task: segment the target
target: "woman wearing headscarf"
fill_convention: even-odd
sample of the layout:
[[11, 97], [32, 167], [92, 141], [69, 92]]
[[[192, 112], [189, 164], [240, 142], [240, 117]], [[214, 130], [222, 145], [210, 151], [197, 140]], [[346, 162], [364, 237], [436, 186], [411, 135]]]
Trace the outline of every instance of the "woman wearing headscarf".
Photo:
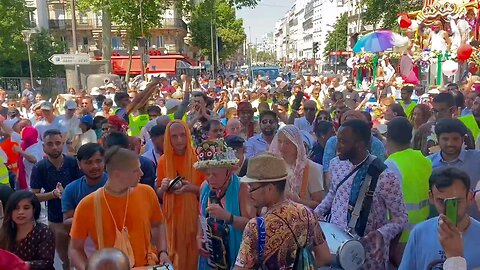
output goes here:
[[166, 220], [168, 251], [169, 256], [173, 263], [175, 269], [197, 269], [198, 250], [196, 241], [199, 203], [198, 198], [201, 185], [204, 179], [203, 175], [199, 171], [195, 170], [193, 166], [197, 159], [195, 152], [192, 146], [192, 138], [189, 127], [184, 121], [174, 120], [167, 125], [166, 131], [164, 137], [164, 153], [160, 158], [158, 162], [157, 177], [157, 181], [159, 197], [163, 199], [163, 213]]
[[32, 126], [27, 126], [21, 131], [21, 135], [22, 141], [21, 146], [14, 146], [14, 151], [19, 154], [18, 159], [18, 176], [17, 181], [20, 189], [28, 189], [30, 185], [30, 179], [33, 166], [39, 161], [43, 158], [44, 154], [42, 146], [38, 141], [38, 132], [36, 128]]
[[308, 159], [307, 153], [303, 141], [302, 135], [299, 129], [292, 125], [286, 125], [277, 132], [270, 146], [269, 150], [275, 154], [282, 157], [285, 161], [289, 170], [289, 177], [287, 178], [286, 195], [290, 200], [303, 204], [313, 209], [320, 203], [323, 198], [324, 194], [322, 166]]

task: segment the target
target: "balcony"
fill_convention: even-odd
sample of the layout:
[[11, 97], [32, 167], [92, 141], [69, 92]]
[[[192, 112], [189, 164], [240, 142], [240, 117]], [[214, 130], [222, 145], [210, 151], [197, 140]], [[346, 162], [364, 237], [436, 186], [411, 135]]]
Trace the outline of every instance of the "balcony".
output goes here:
[[182, 19], [178, 18], [165, 18], [161, 20], [161, 25], [160, 29], [171, 29], [187, 31], [187, 25]]
[[[100, 19], [96, 20], [91, 18], [79, 18], [81, 19], [77, 19], [77, 23], [76, 24], [77, 30], [91, 30], [99, 28], [101, 28], [101, 21]], [[72, 27], [72, 20], [70, 19], [52, 19], [54, 20], [49, 20], [49, 28], [51, 29], [66, 30], [70, 30]]]
[[52, 29], [61, 29], [59, 30], [67, 29], [71, 29], [72, 25], [72, 21], [71, 20], [61, 19], [53, 19], [49, 20], [49, 28]]

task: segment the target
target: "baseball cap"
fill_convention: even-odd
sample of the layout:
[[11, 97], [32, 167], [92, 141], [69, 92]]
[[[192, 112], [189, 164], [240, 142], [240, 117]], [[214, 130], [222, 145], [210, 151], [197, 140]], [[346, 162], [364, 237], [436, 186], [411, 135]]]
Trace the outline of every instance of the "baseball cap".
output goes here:
[[93, 125], [93, 118], [90, 114], [86, 114], [88, 115], [85, 115], [80, 118], [80, 122], [85, 124], [92, 125]]
[[42, 103], [40, 107], [42, 111], [43, 110], [53, 110], [53, 104], [51, 102], [47, 101], [46, 101]]
[[68, 110], [73, 110], [77, 108], [77, 103], [73, 100], [68, 100], [65, 105], [65, 108]]
[[168, 99], [165, 104], [165, 106], [167, 110], [168, 111], [180, 105], [181, 103], [181, 101], [176, 99]]

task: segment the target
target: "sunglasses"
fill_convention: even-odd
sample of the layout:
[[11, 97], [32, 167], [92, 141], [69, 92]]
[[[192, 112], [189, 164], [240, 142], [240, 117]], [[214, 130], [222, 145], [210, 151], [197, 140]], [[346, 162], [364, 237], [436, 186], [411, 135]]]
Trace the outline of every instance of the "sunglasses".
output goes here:
[[273, 119], [265, 119], [260, 122], [265, 125], [266, 124], [276, 124], [277, 122], [277, 120]]

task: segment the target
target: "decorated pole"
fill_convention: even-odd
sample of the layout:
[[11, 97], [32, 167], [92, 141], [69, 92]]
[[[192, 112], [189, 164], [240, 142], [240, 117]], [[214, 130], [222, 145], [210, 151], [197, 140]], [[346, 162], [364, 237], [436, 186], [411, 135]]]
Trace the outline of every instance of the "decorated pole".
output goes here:
[[358, 66], [357, 73], [357, 88], [360, 88], [362, 81], [362, 74], [363, 68], [359, 67]]
[[442, 81], [442, 63], [443, 55], [441, 52], [438, 56], [437, 65], [437, 73], [436, 84], [437, 86], [441, 85]]
[[377, 74], [378, 57], [378, 56], [376, 53], [373, 57], [373, 70], [372, 79], [372, 83], [370, 87], [370, 88], [372, 91], [375, 86], [375, 82]]

